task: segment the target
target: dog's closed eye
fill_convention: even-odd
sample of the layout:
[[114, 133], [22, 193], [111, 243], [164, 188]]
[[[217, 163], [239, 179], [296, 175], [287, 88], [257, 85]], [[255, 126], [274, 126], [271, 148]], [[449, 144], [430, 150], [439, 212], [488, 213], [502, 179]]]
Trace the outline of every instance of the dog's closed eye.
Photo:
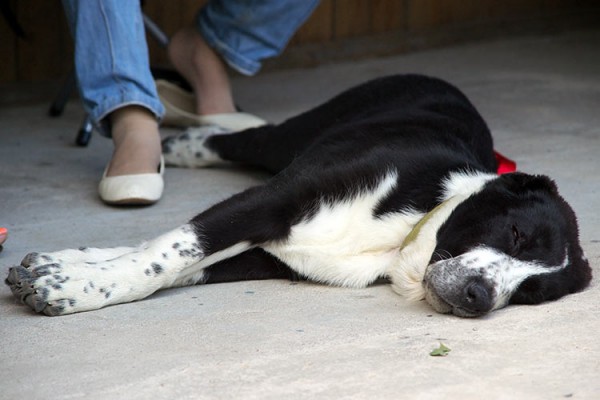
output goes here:
[[526, 236], [523, 231], [522, 231], [517, 227], [518, 226], [513, 224], [512, 227], [513, 249], [513, 253], [517, 253], [522, 243], [526, 242]]
[[514, 242], [514, 244], [518, 244], [519, 240], [521, 236], [521, 234], [516, 226], [517, 225], [512, 225], [512, 230]]

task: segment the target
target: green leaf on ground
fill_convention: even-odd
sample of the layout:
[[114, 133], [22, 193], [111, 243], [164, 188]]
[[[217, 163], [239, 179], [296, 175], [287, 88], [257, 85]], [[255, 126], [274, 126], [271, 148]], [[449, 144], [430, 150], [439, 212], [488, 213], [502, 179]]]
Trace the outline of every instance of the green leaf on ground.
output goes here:
[[447, 356], [451, 350], [451, 349], [446, 346], [442, 343], [440, 341], [440, 346], [437, 348], [436, 348], [430, 352], [430, 356], [438, 356], [440, 357]]

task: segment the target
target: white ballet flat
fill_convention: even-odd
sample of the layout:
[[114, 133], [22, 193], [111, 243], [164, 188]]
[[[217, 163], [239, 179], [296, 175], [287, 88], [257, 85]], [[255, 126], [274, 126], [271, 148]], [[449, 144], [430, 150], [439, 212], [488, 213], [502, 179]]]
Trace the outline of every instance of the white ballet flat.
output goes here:
[[161, 157], [159, 169], [157, 173], [151, 173], [124, 175], [106, 177], [108, 166], [105, 170], [98, 188], [99, 196], [105, 203], [113, 205], [147, 205], [155, 203], [161, 198], [164, 187], [163, 172], [164, 174], [164, 160], [162, 156]]
[[235, 132], [264, 125], [268, 122], [254, 115], [243, 112], [224, 113], [205, 115], [199, 115], [195, 114], [195, 104], [196, 100], [193, 94], [182, 89], [176, 85], [164, 80], [156, 80], [156, 86], [159, 97], [165, 109], [165, 114], [161, 123], [166, 126], [185, 127], [215, 125]]

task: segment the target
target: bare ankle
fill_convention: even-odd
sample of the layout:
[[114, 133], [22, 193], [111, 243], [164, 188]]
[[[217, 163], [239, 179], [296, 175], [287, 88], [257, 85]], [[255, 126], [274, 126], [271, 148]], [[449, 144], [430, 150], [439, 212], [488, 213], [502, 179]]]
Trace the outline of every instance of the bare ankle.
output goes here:
[[139, 126], [145, 128], [152, 128], [156, 127], [158, 131], [158, 122], [154, 114], [144, 107], [133, 105], [131, 106], [127, 106], [117, 109], [111, 113], [109, 117], [111, 124], [111, 131], [113, 136], [129, 130], [133, 127]]
[[188, 81], [193, 88], [196, 95], [196, 111], [199, 115], [235, 112], [235, 107], [226, 66], [217, 54], [193, 28], [189, 27], [181, 30], [174, 35], [169, 48], [169, 56], [173, 65]]
[[114, 111], [110, 116], [112, 137], [115, 146], [115, 150], [107, 172], [107, 176], [154, 172], [159, 161], [161, 150], [158, 123], [154, 115], [145, 108], [137, 106], [127, 106]]

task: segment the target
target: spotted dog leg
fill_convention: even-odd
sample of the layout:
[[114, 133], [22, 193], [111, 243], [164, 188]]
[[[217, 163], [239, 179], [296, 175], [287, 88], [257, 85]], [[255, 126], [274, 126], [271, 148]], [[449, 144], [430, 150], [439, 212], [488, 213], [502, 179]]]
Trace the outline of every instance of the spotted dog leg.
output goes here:
[[[172, 286], [184, 271], [204, 258], [204, 250], [192, 226], [186, 225], [136, 247], [129, 248], [68, 250], [47, 254], [31, 254], [25, 257], [21, 265], [11, 268], [6, 281], [15, 295], [37, 312], [42, 312], [48, 315], [60, 315], [96, 309], [109, 305], [140, 300], [160, 289]], [[196, 279], [201, 279], [201, 274], [196, 274]]]
[[[51, 315], [60, 315], [97, 309], [110, 305], [140, 300], [161, 289], [206, 282], [212, 272], [214, 281], [225, 281], [244, 272], [244, 266], [240, 267], [239, 273], [235, 271], [228, 273], [216, 272], [209, 267], [270, 242], [284, 240], [288, 235], [294, 221], [299, 220], [296, 214], [304, 209], [291, 206], [285, 197], [273, 196], [273, 188], [267, 185], [250, 188], [206, 210], [181, 227], [139, 246], [130, 248], [73, 250], [27, 256], [21, 265], [11, 268], [6, 281], [14, 294], [35, 311]], [[265, 268], [262, 260], [255, 268], [264, 279], [281, 275], [277, 268]]]
[[204, 127], [191, 128], [179, 135], [169, 137], [163, 140], [162, 145], [163, 156], [167, 165], [179, 167], [197, 168], [221, 164], [223, 161], [214, 151], [205, 146], [206, 139], [214, 135], [225, 134], [230, 132], [218, 126], [202, 126]]
[[34, 265], [39, 265], [57, 263], [69, 263], [84, 262], [91, 263], [104, 261], [113, 259], [135, 250], [135, 248], [131, 247], [99, 248], [85, 247], [81, 247], [78, 249], [68, 249], [56, 252], [48, 253], [39, 253], [35, 252], [29, 254], [22, 260], [21, 265], [27, 267]]

